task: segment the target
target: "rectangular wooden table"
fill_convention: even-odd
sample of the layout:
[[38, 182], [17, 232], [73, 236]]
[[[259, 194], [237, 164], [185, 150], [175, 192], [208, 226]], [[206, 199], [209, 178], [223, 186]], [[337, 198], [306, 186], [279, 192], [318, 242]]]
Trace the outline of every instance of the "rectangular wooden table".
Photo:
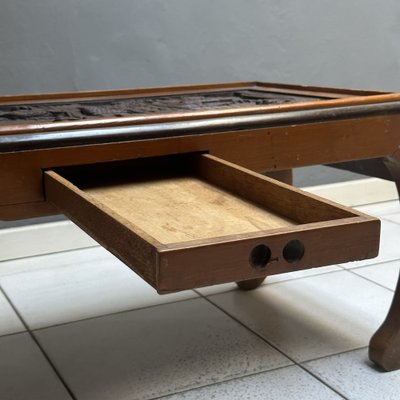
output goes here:
[[[269, 275], [361, 259], [375, 257], [379, 248], [380, 221], [362, 213], [304, 192], [290, 185], [292, 168], [308, 165], [340, 163], [339, 167], [392, 179], [399, 183], [400, 94], [249, 82], [241, 83], [162, 88], [0, 97], [0, 177], [3, 189], [0, 193], [0, 218], [8, 220], [47, 215], [63, 212], [161, 293], [235, 281], [243, 289], [255, 288]], [[400, 291], [398, 287], [386, 321], [370, 341], [370, 358], [385, 370], [400, 369]]]

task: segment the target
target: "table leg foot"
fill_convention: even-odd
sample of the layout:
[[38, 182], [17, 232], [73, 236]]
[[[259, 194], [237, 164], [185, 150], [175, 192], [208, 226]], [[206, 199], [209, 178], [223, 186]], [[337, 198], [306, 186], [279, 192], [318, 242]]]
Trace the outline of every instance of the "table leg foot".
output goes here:
[[241, 290], [251, 290], [255, 289], [261, 285], [266, 278], [267, 277], [262, 277], [260, 278], [256, 278], [248, 280], [236, 282], [236, 283]]
[[386, 371], [391, 371], [400, 369], [400, 276], [399, 279], [391, 307], [385, 320], [381, 326], [371, 339], [369, 347], [369, 359]]

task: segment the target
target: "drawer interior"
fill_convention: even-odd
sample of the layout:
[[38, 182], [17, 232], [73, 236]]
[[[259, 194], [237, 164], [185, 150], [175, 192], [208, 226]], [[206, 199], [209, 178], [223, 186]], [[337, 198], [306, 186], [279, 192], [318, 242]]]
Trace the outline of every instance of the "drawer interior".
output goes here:
[[[265, 275], [376, 256], [379, 244], [379, 221], [356, 211], [335, 204], [207, 154], [186, 154], [180, 155], [65, 168], [45, 172], [46, 197], [74, 221], [150, 283], [161, 293], [238, 280], [251, 279]], [[337, 247], [345, 245], [349, 248], [340, 252]]]
[[144, 181], [138, 181], [133, 179], [123, 184], [91, 187], [83, 187], [86, 193], [112, 210], [118, 213], [121, 217], [134, 223], [136, 227], [142, 230], [162, 244], [180, 243], [193, 240], [210, 239], [230, 235], [252, 233], [262, 230], [267, 230], [295, 225], [296, 222], [270, 209], [261, 207], [204, 180], [197, 176], [179, 175], [173, 176], [162, 176]]

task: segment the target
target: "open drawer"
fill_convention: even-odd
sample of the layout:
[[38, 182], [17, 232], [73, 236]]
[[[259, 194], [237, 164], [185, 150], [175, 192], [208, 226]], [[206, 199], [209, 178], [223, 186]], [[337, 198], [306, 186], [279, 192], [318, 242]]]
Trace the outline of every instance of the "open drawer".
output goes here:
[[380, 220], [323, 199], [208, 154], [187, 154], [120, 162], [63, 168], [44, 172], [46, 197], [83, 229], [162, 293], [228, 282], [248, 280], [274, 274], [373, 257], [378, 254], [380, 226]]

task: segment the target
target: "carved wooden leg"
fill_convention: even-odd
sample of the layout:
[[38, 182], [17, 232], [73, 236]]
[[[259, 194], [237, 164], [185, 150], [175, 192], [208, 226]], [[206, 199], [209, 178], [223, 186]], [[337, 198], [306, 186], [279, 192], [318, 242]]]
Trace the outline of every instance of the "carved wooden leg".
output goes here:
[[[291, 184], [292, 184], [293, 180], [292, 168], [288, 170], [286, 170], [271, 172], [266, 173], [266, 175], [273, 178], [286, 183]], [[251, 290], [255, 289], [261, 285], [266, 278], [268, 276], [264, 276], [266, 277], [257, 278], [244, 281], [235, 282], [241, 290]]]
[[[369, 349], [369, 358], [386, 371], [392, 371], [400, 368], [400, 275], [399, 279], [392, 303], [387, 316], [385, 320], [381, 326], [371, 339]], [[397, 155], [396, 157], [386, 158], [385, 163], [390, 171], [400, 194], [400, 159]]]
[[369, 358], [386, 371], [392, 371], [400, 368], [400, 276], [399, 279], [393, 301], [385, 320], [381, 326], [371, 339], [369, 349]]

